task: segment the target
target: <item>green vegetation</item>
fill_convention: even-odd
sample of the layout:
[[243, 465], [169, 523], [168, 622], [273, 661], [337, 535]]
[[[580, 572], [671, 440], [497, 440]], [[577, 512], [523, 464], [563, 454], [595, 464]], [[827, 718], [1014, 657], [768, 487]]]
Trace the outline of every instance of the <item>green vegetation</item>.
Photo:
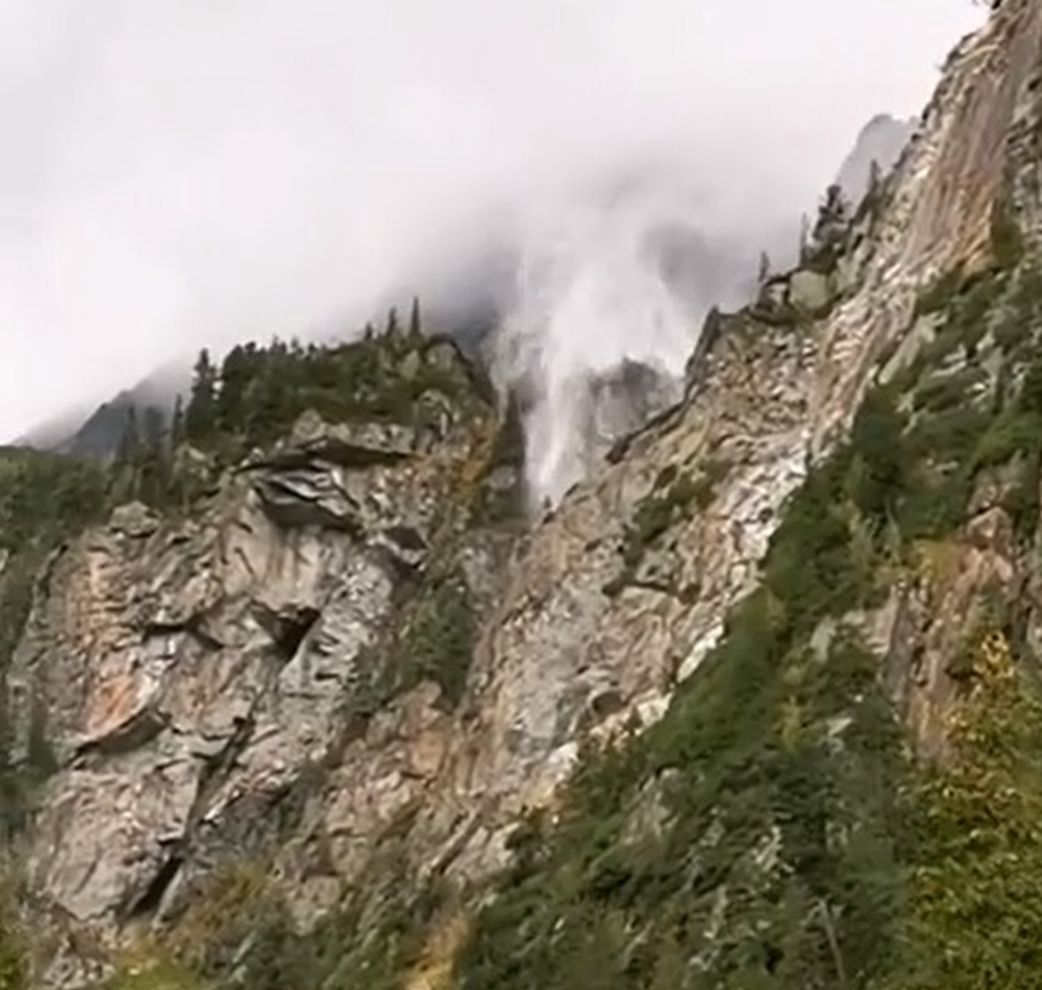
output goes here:
[[[380, 886], [376, 907], [364, 916], [358, 905], [351, 901], [322, 921], [314, 931], [302, 938], [294, 934], [286, 916], [272, 918], [268, 926], [260, 930], [256, 947], [245, 964], [244, 986], [258, 990], [402, 990], [406, 975], [422, 958], [426, 933], [435, 922], [440, 902], [438, 896], [414, 897], [409, 892], [413, 886], [395, 873], [400, 865], [387, 863], [388, 876], [393, 878], [394, 889], [389, 883]], [[375, 888], [371, 885], [367, 893], [373, 894]]]
[[916, 304], [915, 315], [920, 316], [931, 315], [946, 310], [960, 290], [962, 286], [964, 278], [961, 266], [942, 273], [930, 286], [921, 292]]
[[413, 317], [414, 328], [407, 336], [396, 331], [397, 318], [392, 309], [387, 336], [333, 346], [303, 345], [275, 340], [268, 348], [250, 344], [231, 349], [217, 372], [205, 351], [200, 356], [185, 417], [186, 438], [197, 446], [234, 455], [255, 446], [266, 446], [285, 434], [303, 412], [312, 408], [330, 422], [373, 419], [412, 424], [417, 419], [417, 400], [430, 389], [457, 397], [463, 387], [474, 387], [487, 398], [487, 384], [477, 380], [463, 361], [447, 362], [431, 355], [436, 348], [456, 350], [456, 345], [444, 338], [426, 338], [419, 333], [418, 312]]
[[942, 412], [957, 406], [966, 404], [972, 400], [973, 390], [984, 381], [985, 375], [981, 369], [970, 366], [952, 374], [940, 375], [925, 378], [914, 393], [914, 407], [916, 411]]
[[717, 457], [710, 457], [702, 467], [695, 481], [694, 491], [693, 495], [695, 504], [700, 511], [705, 511], [712, 502], [715, 497], [718, 486], [727, 477], [731, 466], [728, 461]]
[[15, 898], [12, 890], [16, 886], [10, 870], [6, 864], [0, 868], [0, 990], [29, 990], [29, 968], [28, 947], [25, 937], [16, 920]]
[[800, 267], [828, 275], [834, 271], [845, 249], [850, 229], [850, 210], [840, 186], [834, 183], [828, 188], [819, 208], [818, 216], [809, 239], [805, 238], [800, 251]]
[[1042, 322], [1042, 269], [1033, 262], [1019, 271], [1013, 286], [1008, 305], [1001, 313], [995, 327], [996, 340], [1006, 355], [1017, 355], [1033, 342], [1033, 333]]
[[[284, 903], [268, 889], [266, 872], [257, 864], [235, 867], [220, 872], [205, 889], [200, 890], [164, 948], [146, 947], [141, 963], [131, 958], [121, 969], [121, 976], [103, 990], [231, 990], [234, 986], [255, 990], [400, 990], [405, 974], [422, 959], [427, 931], [436, 923], [444, 901], [437, 892], [419, 898], [412, 893], [413, 884], [398, 874], [399, 863], [387, 862], [382, 879], [368, 878], [364, 888], [368, 906], [364, 915], [358, 899], [349, 898], [305, 935], [299, 934]], [[240, 950], [245, 943], [250, 949], [244, 956]]]
[[654, 491], [646, 497], [636, 506], [632, 526], [627, 530], [623, 552], [623, 559], [627, 566], [634, 568], [639, 565], [645, 547], [653, 543], [675, 523], [686, 515], [689, 505], [694, 501], [697, 489], [689, 475], [681, 473], [665, 485], [661, 476]]
[[954, 751], [942, 766], [924, 774], [910, 801], [914, 826], [909, 861], [908, 923], [894, 977], [883, 985], [894, 990], [930, 990], [941, 985], [956, 990], [984, 990], [991, 987], [1026, 990], [1037, 986], [1042, 959], [1042, 709], [1037, 690], [1014, 661], [1008, 638], [999, 628], [991, 628], [974, 643], [968, 675], [972, 685], [951, 720], [948, 737]]
[[450, 707], [455, 707], [462, 698], [474, 650], [477, 627], [469, 590], [464, 575], [457, 571], [435, 582], [416, 607], [402, 650], [402, 666], [396, 670], [395, 693], [408, 689], [423, 680], [432, 680], [440, 686], [443, 700]]
[[873, 160], [870, 167], [867, 189], [855, 215], [855, 225], [868, 217], [873, 225], [880, 219], [889, 201], [890, 191], [887, 180], [884, 176], [878, 162]]
[[136, 966], [130, 965], [120, 970], [115, 977], [105, 983], [102, 990], [208, 990], [211, 985], [204, 983], [189, 969], [178, 964], [148, 960]]
[[1013, 269], [1024, 257], [1025, 247], [1024, 239], [1013, 212], [1012, 204], [1003, 196], [993, 203], [990, 221], [990, 242], [993, 256], [996, 263], [1001, 269]]
[[43, 544], [54, 545], [97, 518], [105, 506], [106, 480], [104, 470], [94, 463], [20, 448], [0, 449], [0, 547], [12, 555]]
[[29, 970], [26, 950], [22, 938], [7, 927], [0, 924], [0, 990], [26, 990], [29, 986]]
[[637, 504], [632, 523], [625, 530], [622, 550], [623, 572], [605, 587], [604, 592], [610, 596], [616, 595], [633, 582], [647, 550], [672, 527], [689, 515], [691, 503], [704, 505], [711, 497], [713, 481], [707, 476], [697, 484], [688, 474], [679, 472], [671, 465], [661, 472], [652, 491]]
[[[808, 990], [929, 990], [941, 984], [959, 990], [1034, 987], [1042, 957], [1042, 706], [1011, 653], [1009, 631], [999, 622], [968, 644], [949, 664], [965, 695], [951, 733], [954, 757], [940, 768], [918, 770], [907, 761], [902, 734], [879, 683], [878, 664], [843, 617], [878, 603], [892, 575], [909, 567], [917, 541], [950, 539], [966, 521], [971, 495], [983, 472], [1020, 473], [1006, 501], [1028, 533], [1036, 502], [1033, 484], [1042, 465], [1042, 362], [1023, 345], [1039, 304], [1027, 274], [954, 277], [919, 304], [943, 320], [938, 342], [901, 382], [869, 393], [855, 420], [849, 443], [816, 469], [786, 507], [764, 565], [764, 587], [730, 613], [724, 639], [655, 727], [616, 749], [587, 751], [554, 819], [535, 814], [511, 839], [516, 858], [456, 957], [455, 984], [462, 990]], [[400, 990], [421, 960], [441, 902], [403, 883], [363, 913], [350, 899], [311, 934], [296, 936], [281, 906], [257, 894], [249, 911], [221, 907], [218, 915], [239, 920], [202, 954], [182, 953], [202, 980], [219, 983], [230, 971], [226, 954], [251, 931], [250, 950], [237, 961], [237, 981], [262, 990]], [[461, 698], [474, 643], [472, 604], [463, 575], [451, 571], [431, 580], [410, 617], [389, 690], [406, 689], [424, 677], [437, 680], [449, 705]], [[697, 477], [666, 467], [626, 528], [619, 588], [634, 578], [647, 552], [690, 513], [707, 507], [726, 465], [713, 463]], [[999, 383], [977, 366], [975, 349], [990, 327], [1011, 360]], [[966, 365], [938, 370], [961, 347]], [[197, 928], [200, 933], [222, 930], [216, 919]]]

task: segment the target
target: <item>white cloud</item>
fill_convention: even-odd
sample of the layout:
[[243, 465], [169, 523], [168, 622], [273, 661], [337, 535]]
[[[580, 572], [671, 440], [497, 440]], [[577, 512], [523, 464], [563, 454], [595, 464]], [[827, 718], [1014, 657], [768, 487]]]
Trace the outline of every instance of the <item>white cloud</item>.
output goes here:
[[441, 266], [491, 214], [530, 221], [568, 191], [644, 162], [663, 164], [706, 230], [753, 238], [814, 200], [865, 121], [880, 109], [913, 114], [925, 101], [947, 49], [980, 15], [966, 0], [889, 0], [845, 5], [813, 0], [440, 0], [90, 0], [0, 0], [0, 116], [5, 130], [0, 169], [0, 435], [11, 435], [67, 403], [129, 383], [174, 351], [255, 334], [290, 333], [366, 307], [411, 274]]

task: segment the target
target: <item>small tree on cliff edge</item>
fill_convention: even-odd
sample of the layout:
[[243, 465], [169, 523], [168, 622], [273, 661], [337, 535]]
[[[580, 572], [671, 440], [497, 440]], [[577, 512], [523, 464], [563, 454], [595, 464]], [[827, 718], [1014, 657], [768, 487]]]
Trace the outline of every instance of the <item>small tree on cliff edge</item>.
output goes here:
[[409, 334], [410, 338], [415, 338], [420, 337], [422, 333], [420, 303], [418, 297], [414, 297], [410, 316], [409, 329]]

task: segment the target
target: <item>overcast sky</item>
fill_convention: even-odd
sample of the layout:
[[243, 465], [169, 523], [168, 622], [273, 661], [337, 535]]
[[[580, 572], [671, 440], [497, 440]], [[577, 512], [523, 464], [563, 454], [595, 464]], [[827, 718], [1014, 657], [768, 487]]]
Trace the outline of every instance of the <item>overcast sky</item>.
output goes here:
[[645, 159], [669, 160], [698, 178], [719, 224], [745, 230], [805, 208], [833, 175], [862, 125], [877, 111], [918, 114], [950, 46], [982, 16], [969, 0], [727, 0], [146, 0], [0, 0], [0, 436], [9, 437], [69, 404], [132, 383], [173, 352], [245, 336], [295, 332], [366, 305], [429, 259], [441, 260], [495, 208], [522, 211], [600, 173]]

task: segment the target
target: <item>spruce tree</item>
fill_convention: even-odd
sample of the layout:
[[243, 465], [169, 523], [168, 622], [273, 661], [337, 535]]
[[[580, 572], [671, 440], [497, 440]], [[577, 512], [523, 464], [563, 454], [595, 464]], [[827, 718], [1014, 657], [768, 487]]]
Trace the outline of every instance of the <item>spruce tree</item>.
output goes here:
[[181, 394], [177, 394], [172, 415], [170, 435], [170, 445], [173, 451], [185, 440], [185, 420], [183, 399]]
[[136, 466], [140, 441], [140, 435], [135, 405], [131, 405], [128, 409], [124, 421], [123, 431], [116, 456], [116, 465], [121, 468]]
[[159, 505], [163, 500], [167, 486], [168, 474], [167, 439], [164, 418], [161, 410], [154, 406], [150, 406], [145, 409], [143, 424], [143, 435], [139, 456], [139, 470], [138, 496], [151, 505]]
[[220, 389], [215, 401], [215, 420], [224, 430], [233, 430], [242, 418], [244, 396], [252, 373], [249, 356], [243, 347], [235, 346], [227, 354], [222, 364], [220, 376]]
[[397, 307], [391, 307], [388, 313], [387, 321], [386, 334], [387, 339], [392, 342], [400, 341], [401, 331]]
[[844, 233], [848, 220], [848, 210], [842, 187], [837, 184], [832, 184], [827, 189], [825, 198], [820, 207], [818, 218], [813, 231], [813, 238], [816, 244], [821, 247], [828, 246]]
[[414, 297], [410, 316], [409, 331], [410, 338], [417, 338], [421, 336], [421, 315], [419, 297]]
[[196, 363], [191, 395], [186, 414], [186, 432], [188, 439], [194, 442], [204, 440], [212, 433], [215, 423], [215, 406], [217, 390], [217, 372], [211, 361], [208, 350], [203, 348]]

